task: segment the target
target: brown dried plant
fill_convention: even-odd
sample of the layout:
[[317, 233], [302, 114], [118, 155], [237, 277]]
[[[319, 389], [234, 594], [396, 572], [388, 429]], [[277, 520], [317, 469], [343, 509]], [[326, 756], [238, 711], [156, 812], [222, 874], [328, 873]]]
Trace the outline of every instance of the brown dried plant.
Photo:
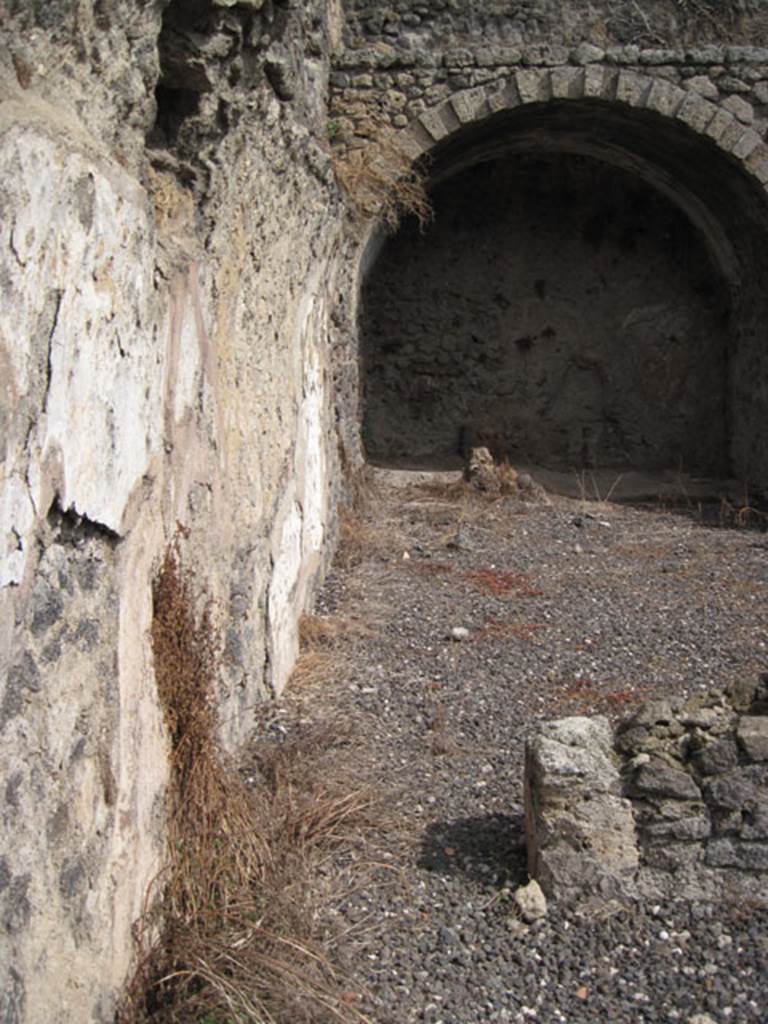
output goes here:
[[314, 875], [321, 860], [326, 874], [328, 857], [361, 841], [363, 832], [376, 826], [377, 796], [344, 770], [335, 748], [350, 738], [319, 730], [254, 750], [249, 777], [241, 775], [219, 749], [214, 698], [219, 652], [210, 604], [196, 615], [192, 577], [180, 567], [178, 544], [167, 553], [154, 582], [152, 640], [157, 686], [170, 740], [171, 777], [168, 797], [167, 864], [153, 886], [147, 911], [137, 927], [138, 964], [117, 1015], [118, 1024], [277, 1024], [321, 1024], [362, 1019], [317, 935]]
[[365, 132], [370, 141], [360, 148], [348, 149], [335, 157], [334, 166], [338, 183], [356, 213], [365, 218], [378, 218], [393, 232], [405, 214], [414, 215], [423, 228], [432, 218], [432, 210], [427, 190], [427, 175], [421, 163], [416, 163], [397, 145], [397, 134], [388, 127], [371, 121], [366, 127]]

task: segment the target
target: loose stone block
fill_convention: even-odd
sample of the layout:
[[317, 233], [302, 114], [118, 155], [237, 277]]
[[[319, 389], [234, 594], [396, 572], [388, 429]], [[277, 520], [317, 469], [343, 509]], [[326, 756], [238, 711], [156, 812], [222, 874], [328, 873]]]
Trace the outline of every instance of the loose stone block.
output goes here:
[[547, 900], [540, 886], [536, 880], [532, 879], [527, 885], [519, 887], [514, 894], [514, 902], [525, 922], [530, 923], [547, 915]]
[[744, 716], [739, 721], [736, 734], [739, 745], [750, 760], [754, 762], [768, 761], [768, 716]]

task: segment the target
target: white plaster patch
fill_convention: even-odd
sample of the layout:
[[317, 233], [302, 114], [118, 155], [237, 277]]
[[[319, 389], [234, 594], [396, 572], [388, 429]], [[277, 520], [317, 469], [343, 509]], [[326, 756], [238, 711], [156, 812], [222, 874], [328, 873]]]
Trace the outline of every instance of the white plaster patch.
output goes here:
[[293, 494], [293, 488], [290, 488], [283, 501], [283, 512], [279, 515], [273, 537], [273, 567], [269, 585], [268, 604], [272, 685], [278, 695], [284, 688], [298, 652], [298, 611], [295, 606], [294, 597], [302, 566], [302, 511]]
[[305, 558], [320, 552], [325, 537], [327, 476], [323, 415], [324, 397], [323, 380], [318, 351], [316, 335], [324, 319], [322, 301], [313, 305], [306, 322], [306, 342], [303, 396], [299, 421], [299, 442], [297, 446], [297, 478], [303, 481], [302, 504], [304, 519], [303, 551]]
[[[188, 410], [193, 409], [197, 399], [200, 386], [199, 376], [202, 368], [197, 303], [197, 289], [183, 291], [179, 298], [179, 307], [176, 311], [177, 323], [172, 323], [171, 330], [179, 331], [175, 350], [176, 361], [173, 382], [173, 407], [175, 420], [180, 421]], [[198, 268], [192, 268], [189, 274], [198, 274]]]
[[[61, 470], [61, 504], [119, 533], [126, 500], [147, 468], [151, 453], [159, 448], [162, 432], [162, 405], [165, 352], [156, 350], [152, 335], [154, 243], [153, 230], [144, 192], [121, 168], [97, 163], [28, 125], [9, 129], [0, 147], [0, 177], [7, 193], [2, 197], [11, 213], [6, 246], [0, 247], [0, 275], [8, 284], [0, 312], [0, 342], [10, 354], [18, 393], [28, 396], [28, 415], [36, 424], [35, 434], [14, 439], [19, 461], [41, 461], [55, 451]], [[40, 475], [23, 471], [32, 480]]]
[[0, 587], [19, 583], [22, 579], [26, 555], [26, 539], [34, 523], [35, 514], [28, 487], [23, 479], [15, 472], [3, 478], [0, 494]]

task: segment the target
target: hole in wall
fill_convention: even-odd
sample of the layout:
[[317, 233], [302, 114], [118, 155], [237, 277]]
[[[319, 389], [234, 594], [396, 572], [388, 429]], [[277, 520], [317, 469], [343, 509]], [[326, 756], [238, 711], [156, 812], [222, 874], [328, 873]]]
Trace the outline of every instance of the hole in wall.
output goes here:
[[156, 118], [147, 143], [153, 147], [173, 147], [177, 141], [180, 129], [186, 119], [199, 112], [200, 94], [188, 89], [176, 89], [158, 85], [155, 91], [157, 110]]

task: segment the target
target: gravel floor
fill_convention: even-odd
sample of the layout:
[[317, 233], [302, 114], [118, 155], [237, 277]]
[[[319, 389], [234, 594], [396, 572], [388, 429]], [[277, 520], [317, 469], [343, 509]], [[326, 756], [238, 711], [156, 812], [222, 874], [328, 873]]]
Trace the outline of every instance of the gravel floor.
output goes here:
[[[700, 511], [679, 512], [561, 499], [529, 504], [507, 497], [494, 502], [425, 487], [407, 492], [384, 490], [372, 498], [369, 515], [353, 523], [316, 611], [341, 631], [333, 652], [340, 660], [332, 681], [292, 688], [276, 710], [282, 731], [305, 718], [333, 712], [354, 723], [368, 766], [404, 827], [376, 841], [366, 882], [341, 898], [328, 913], [352, 975], [352, 997], [375, 1024], [515, 1022], [586, 1024], [596, 1022], [768, 1022], [768, 914], [748, 905], [635, 904], [588, 917], [553, 903], [546, 919], [526, 928], [515, 916], [510, 892], [527, 880], [522, 819], [522, 765], [525, 736], [537, 719], [598, 711], [621, 717], [652, 695], [694, 694], [768, 669], [768, 535], [757, 528], [721, 528], [716, 509], [708, 526]], [[468, 635], [453, 639], [457, 627]]]

